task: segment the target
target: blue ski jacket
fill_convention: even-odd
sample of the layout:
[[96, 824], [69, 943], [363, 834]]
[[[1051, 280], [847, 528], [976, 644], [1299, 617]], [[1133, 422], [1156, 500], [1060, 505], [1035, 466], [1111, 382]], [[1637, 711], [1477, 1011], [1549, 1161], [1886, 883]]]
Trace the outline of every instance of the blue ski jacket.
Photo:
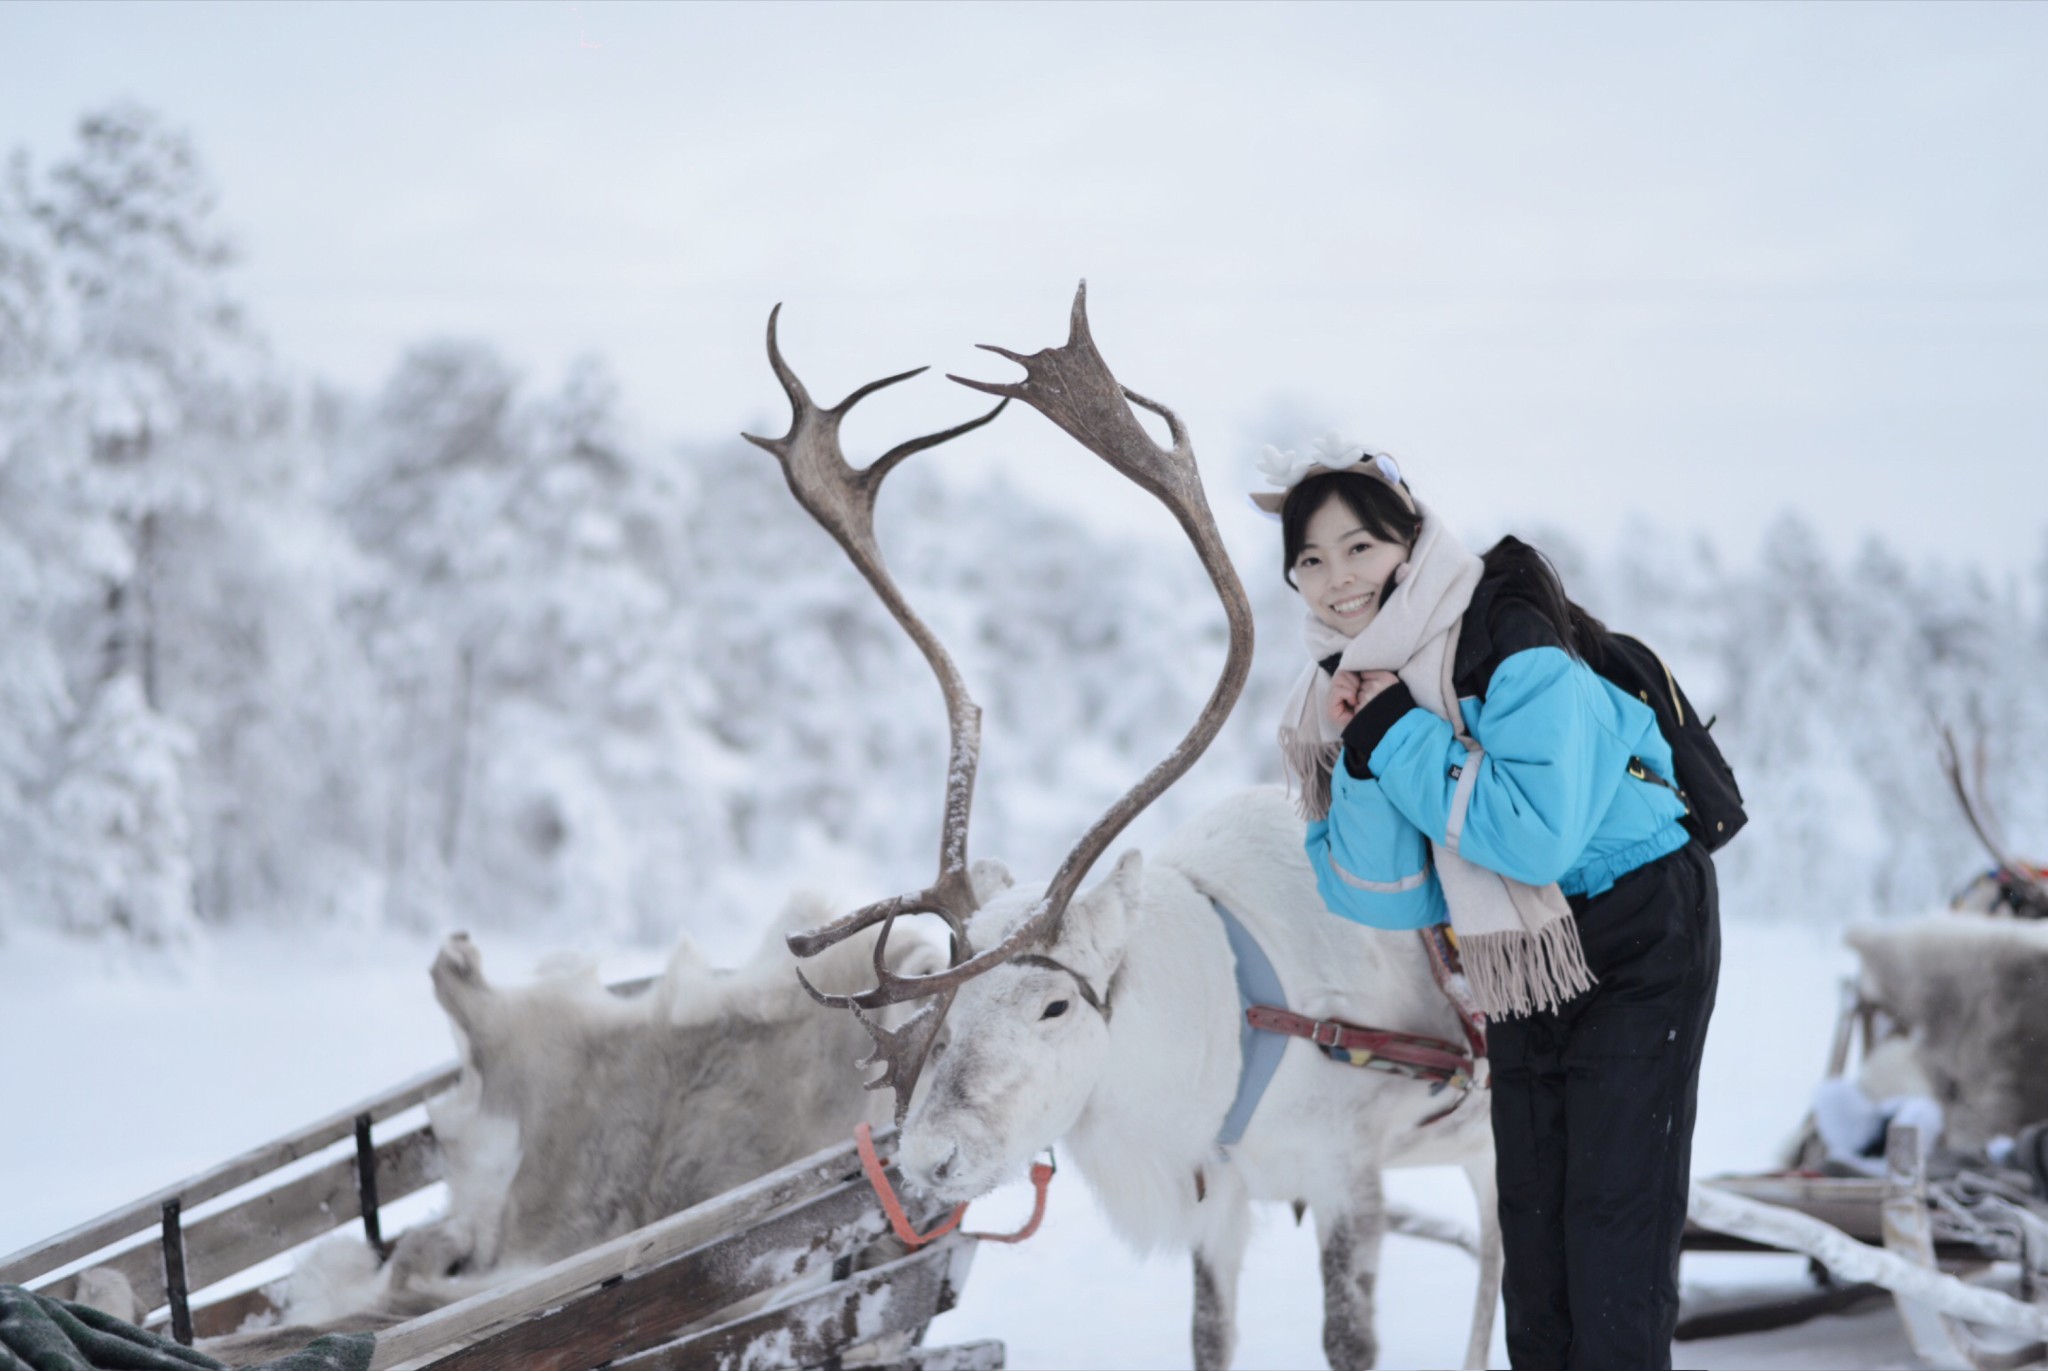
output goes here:
[[1470, 753], [1445, 720], [1416, 705], [1405, 684], [1392, 687], [1370, 700], [1345, 730], [1328, 816], [1307, 826], [1306, 847], [1326, 906], [1338, 915], [1382, 929], [1414, 929], [1446, 921], [1448, 911], [1431, 861], [1430, 840], [1442, 841], [1462, 786], [1466, 813], [1457, 851], [1469, 861], [1531, 885], [1557, 884], [1566, 896], [1597, 896], [1627, 872], [1685, 846], [1684, 804], [1666, 783], [1673, 775], [1672, 754], [1649, 707], [1607, 681], [1567, 650], [1547, 618], [1531, 603], [1483, 581], [1464, 619], [1453, 675], [1468, 731], [1481, 750]]

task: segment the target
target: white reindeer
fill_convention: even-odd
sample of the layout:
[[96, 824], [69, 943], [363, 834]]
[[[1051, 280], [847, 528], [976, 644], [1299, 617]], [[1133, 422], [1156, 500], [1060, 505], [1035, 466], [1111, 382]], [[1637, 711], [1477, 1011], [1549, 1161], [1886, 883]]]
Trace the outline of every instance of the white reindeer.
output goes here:
[[[1091, 1184], [1117, 1232], [1134, 1246], [1193, 1248], [1195, 1365], [1227, 1368], [1235, 1345], [1235, 1300], [1253, 1199], [1303, 1204], [1316, 1218], [1325, 1295], [1324, 1350], [1334, 1368], [1374, 1364], [1374, 1283], [1385, 1217], [1380, 1175], [1385, 1166], [1461, 1164], [1472, 1184], [1481, 1221], [1481, 1269], [1465, 1366], [1485, 1366], [1501, 1269], [1486, 1094], [1476, 1090], [1435, 1123], [1449, 1099], [1419, 1080], [1335, 1064], [1308, 1041], [1292, 1040], [1243, 1137], [1221, 1157], [1215, 1141], [1239, 1088], [1241, 1014], [1232, 950], [1210, 898], [1218, 899], [1265, 948], [1296, 1012], [1456, 1040], [1460, 1029], [1414, 935], [1371, 931], [1327, 914], [1302, 848], [1302, 823], [1277, 787], [1235, 794], [1186, 825], [1149, 861], [1127, 853], [1107, 879], [1074, 901], [1044, 955], [1005, 963], [961, 986], [902, 1135], [899, 1163], [907, 1180], [950, 1202], [964, 1202], [1021, 1173], [1032, 1156], [1057, 1140]], [[973, 870], [981, 908], [969, 926], [977, 941], [999, 941], [1032, 907], [1037, 891], [1014, 887], [998, 863], [978, 862]]]
[[[1138, 1244], [1185, 1243], [1195, 1250], [1197, 1364], [1227, 1366], [1235, 1339], [1235, 1292], [1253, 1198], [1284, 1199], [1316, 1210], [1326, 1294], [1325, 1351], [1339, 1368], [1373, 1361], [1372, 1290], [1386, 1214], [1379, 1181], [1382, 1166], [1436, 1160], [1463, 1162], [1480, 1197], [1482, 1274], [1468, 1362], [1484, 1364], [1500, 1267], [1484, 1097], [1460, 1101], [1451, 1116], [1426, 1123], [1448, 1103], [1413, 1080], [1338, 1065], [1290, 1044], [1250, 1130], [1219, 1160], [1217, 1131], [1230, 1109], [1243, 1053], [1232, 949], [1209, 897], [1220, 899], [1267, 950], [1293, 1011], [1455, 1040], [1456, 1013], [1437, 991], [1419, 940], [1346, 926], [1322, 909], [1287, 802], [1270, 791], [1225, 802], [1182, 832], [1149, 868], [1131, 854], [1084, 899], [1078, 885], [1120, 830], [1204, 751], [1241, 690], [1251, 658], [1251, 609], [1214, 526], [1185, 429], [1171, 411], [1120, 386], [1100, 356], [1088, 330], [1084, 286], [1075, 298], [1067, 344], [1028, 356], [990, 348], [1025, 367], [1023, 382], [962, 384], [1028, 404], [1167, 505], [1189, 536], [1224, 605], [1231, 643], [1220, 679], [1200, 718], [1172, 754], [1090, 827], [1043, 889], [1015, 890], [999, 866], [967, 863], [967, 824], [979, 752], [979, 712], [942, 644], [912, 611], [882, 564], [873, 526], [881, 482], [905, 457], [992, 421], [1002, 407], [946, 432], [906, 441], [859, 470], [839, 450], [839, 424], [857, 400], [916, 371], [866, 385], [832, 408], [817, 406], [781, 355], [771, 312], [767, 353], [793, 409], [786, 436], [750, 439], [776, 457], [797, 500], [832, 535], [928, 659], [945, 697], [951, 737], [938, 876], [925, 889], [870, 904], [789, 943], [804, 958], [907, 913], [937, 914], [953, 933], [953, 965], [927, 976], [898, 975], [876, 960], [876, 985], [860, 994], [812, 994], [859, 1015], [884, 1069], [870, 1087], [894, 1087], [907, 1175], [951, 1196], [971, 1196], [1018, 1170], [1037, 1148], [1063, 1136], [1102, 1192], [1113, 1222]], [[940, 1065], [921, 1096], [918, 1079], [950, 1010], [955, 1013]], [[1133, 404], [1163, 417], [1173, 445], [1161, 448], [1135, 418]], [[929, 1005], [905, 1023], [885, 1027], [878, 1011], [929, 997]]]

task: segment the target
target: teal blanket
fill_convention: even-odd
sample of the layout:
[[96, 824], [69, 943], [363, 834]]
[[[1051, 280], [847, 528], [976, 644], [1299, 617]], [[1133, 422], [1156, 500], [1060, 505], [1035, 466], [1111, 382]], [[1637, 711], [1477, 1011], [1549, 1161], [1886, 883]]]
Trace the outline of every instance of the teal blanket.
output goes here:
[[[165, 1338], [144, 1331], [92, 1307], [34, 1294], [17, 1285], [0, 1284], [0, 1371], [232, 1371], [228, 1364]], [[374, 1347], [373, 1334], [330, 1334], [319, 1337], [302, 1350], [262, 1363], [258, 1371], [368, 1371]]]

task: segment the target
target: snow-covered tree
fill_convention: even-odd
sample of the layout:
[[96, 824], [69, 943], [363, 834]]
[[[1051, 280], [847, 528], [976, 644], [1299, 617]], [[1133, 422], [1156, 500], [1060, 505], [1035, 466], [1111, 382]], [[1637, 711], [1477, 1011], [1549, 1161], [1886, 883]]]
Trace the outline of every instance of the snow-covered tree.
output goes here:
[[369, 649], [383, 698], [384, 859], [395, 918], [432, 922], [452, 909], [467, 921], [570, 919], [581, 925], [671, 934], [686, 878], [669, 837], [693, 803], [672, 759], [690, 749], [673, 704], [689, 638], [677, 632], [676, 482], [622, 439], [614, 383], [596, 361], [577, 362], [555, 394], [530, 399], [504, 361], [483, 345], [443, 341], [409, 353], [344, 445], [337, 511], [372, 569], [348, 616]]
[[138, 679], [123, 673], [103, 682], [70, 732], [61, 769], [39, 816], [58, 836], [44, 845], [54, 859], [38, 870], [63, 930], [74, 934], [111, 935], [148, 946], [185, 944], [195, 929], [192, 875], [185, 819], [182, 770], [191, 750], [188, 735], [146, 704]]
[[[578, 361], [553, 388], [534, 388], [488, 345], [442, 341], [413, 348], [374, 396], [288, 388], [236, 304], [217, 196], [190, 142], [147, 110], [121, 105], [86, 117], [74, 148], [43, 174], [17, 155], [0, 178], [0, 851], [0, 931], [26, 921], [145, 944], [176, 944], [210, 924], [317, 921], [550, 925], [658, 940], [757, 920], [763, 883], [820, 886], [851, 902], [926, 879], [936, 846], [946, 740], [939, 694], [915, 651], [838, 550], [792, 501], [773, 460], [737, 441], [660, 450], [637, 438], [602, 363]], [[1843, 563], [1797, 518], [1785, 518], [1753, 566], [1726, 562], [1703, 540], [1634, 527], [1604, 556], [1557, 531], [1525, 530], [1593, 612], [1660, 649], [1715, 726], [1751, 804], [1752, 826], [1720, 861], [1729, 910], [1816, 920], [1927, 908], [1985, 860], [1936, 770], [1937, 726], [1987, 741], [1990, 793], [2020, 851], [2048, 854], [2048, 784], [2022, 762], [2048, 746], [2048, 558], [2027, 594], [1962, 567], [1911, 563], [1877, 540]], [[1208, 694], [1223, 653], [1223, 621], [1195, 562], [1173, 538], [1105, 532], [999, 480], [966, 481], [915, 462], [893, 476], [878, 512], [882, 550], [909, 598], [950, 646], [986, 714], [973, 849], [1036, 872], [1177, 740]], [[1279, 579], [1268, 535], [1239, 550], [1260, 639], [1244, 700], [1202, 763], [1139, 827], [1154, 832], [1233, 785], [1277, 779], [1273, 715], [1302, 663], [1299, 602]]]
[[[17, 155], [0, 196], [0, 522], [10, 642], [1, 676], [15, 799], [0, 798], [0, 827], [22, 836], [11, 916], [84, 927], [168, 927], [177, 920], [82, 917], [50, 872], [170, 870], [161, 861], [100, 863], [107, 836], [196, 865], [199, 878], [181, 877], [185, 911], [224, 920], [255, 899], [292, 901], [287, 881], [235, 882], [229, 870], [320, 869], [306, 814], [280, 801], [278, 751], [305, 765], [303, 736], [266, 753], [248, 741], [303, 705], [307, 678], [279, 678], [274, 668], [283, 639], [317, 637], [332, 593], [330, 568], [307, 575], [304, 542], [319, 543], [310, 453], [227, 284], [233, 251], [217, 217], [217, 197], [189, 141], [145, 109], [122, 104], [83, 118], [74, 149], [40, 177]], [[75, 820], [86, 795], [149, 795], [115, 822], [55, 822], [53, 806], [61, 795]], [[132, 750], [92, 741], [111, 736], [136, 741], [177, 739]], [[136, 896], [134, 909], [164, 908], [162, 898]], [[133, 824], [162, 824], [156, 836], [133, 831]]]

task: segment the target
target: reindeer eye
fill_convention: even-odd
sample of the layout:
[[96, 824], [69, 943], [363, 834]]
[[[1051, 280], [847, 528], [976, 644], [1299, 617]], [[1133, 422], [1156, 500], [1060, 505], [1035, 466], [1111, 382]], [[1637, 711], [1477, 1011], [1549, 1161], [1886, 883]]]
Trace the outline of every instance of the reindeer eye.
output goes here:
[[1050, 1003], [1045, 1009], [1041, 1017], [1045, 1019], [1055, 1018], [1064, 1014], [1069, 1006], [1069, 1001], [1062, 999]]

